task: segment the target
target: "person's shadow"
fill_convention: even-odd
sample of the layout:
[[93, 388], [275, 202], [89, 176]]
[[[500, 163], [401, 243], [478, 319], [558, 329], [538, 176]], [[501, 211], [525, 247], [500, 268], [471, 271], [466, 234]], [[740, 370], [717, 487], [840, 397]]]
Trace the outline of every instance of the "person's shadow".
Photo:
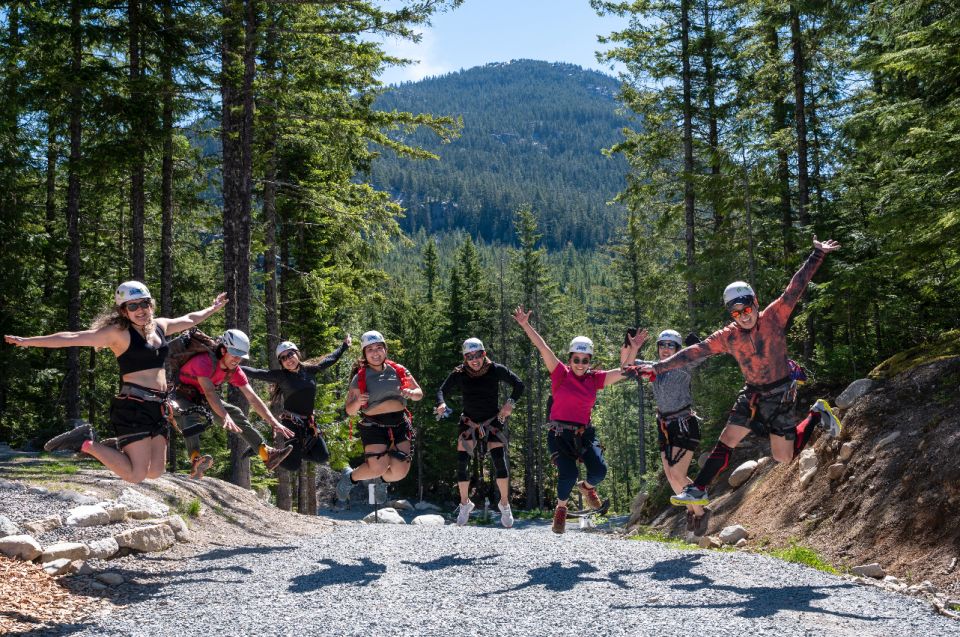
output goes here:
[[477, 565], [485, 565], [496, 564], [495, 559], [496, 555], [490, 555], [483, 557], [464, 557], [457, 555], [445, 556], [429, 561], [423, 562], [401, 561], [401, 564], [412, 566], [424, 571], [436, 571], [454, 567]]
[[367, 586], [381, 577], [386, 573], [386, 565], [374, 562], [368, 558], [364, 557], [359, 559], [357, 564], [341, 563], [331, 559], [320, 559], [318, 563], [327, 567], [314, 573], [297, 576], [291, 579], [288, 591], [296, 593], [303, 593], [334, 585], [342, 585]]
[[582, 582], [602, 582], [611, 583], [620, 588], [625, 589], [630, 588], [624, 580], [625, 576], [639, 573], [639, 571], [623, 570], [612, 571], [606, 576], [592, 577], [588, 576], [599, 571], [596, 567], [583, 560], [576, 560], [572, 566], [565, 566], [556, 560], [548, 565], [528, 570], [528, 580], [511, 588], [485, 593], [484, 596], [503, 594], [521, 590], [535, 586], [543, 586], [547, 591], [558, 592], [569, 591]]

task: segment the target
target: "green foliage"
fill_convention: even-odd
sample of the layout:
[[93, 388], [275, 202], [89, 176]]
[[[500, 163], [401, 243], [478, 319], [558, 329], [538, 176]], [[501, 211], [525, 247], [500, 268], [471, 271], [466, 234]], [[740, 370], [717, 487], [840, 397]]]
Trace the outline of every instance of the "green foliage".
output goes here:
[[683, 540], [646, 527], [640, 526], [634, 535], [630, 535], [627, 539], [632, 540], [654, 542], [660, 543], [672, 548], [684, 550], [699, 549], [698, 545], [687, 542]]
[[794, 542], [787, 548], [770, 551], [771, 555], [785, 561], [806, 565], [817, 570], [837, 575], [839, 571], [813, 550], [799, 545]]
[[201, 510], [201, 502], [199, 498], [194, 498], [188, 501], [178, 501], [176, 505], [176, 509], [179, 514], [190, 518], [195, 518], [199, 517]]

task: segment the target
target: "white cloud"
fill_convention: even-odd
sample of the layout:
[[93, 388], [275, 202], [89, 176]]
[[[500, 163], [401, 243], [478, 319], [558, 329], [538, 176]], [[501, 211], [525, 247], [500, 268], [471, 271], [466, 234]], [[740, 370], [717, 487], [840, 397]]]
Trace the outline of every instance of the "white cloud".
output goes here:
[[405, 67], [395, 67], [384, 73], [381, 79], [387, 83], [398, 83], [406, 81], [416, 81], [426, 77], [444, 74], [454, 70], [444, 63], [438, 50], [438, 38], [432, 29], [424, 29], [420, 42], [416, 43], [395, 38], [386, 39], [383, 43], [386, 52], [394, 56], [414, 60], [411, 64]]

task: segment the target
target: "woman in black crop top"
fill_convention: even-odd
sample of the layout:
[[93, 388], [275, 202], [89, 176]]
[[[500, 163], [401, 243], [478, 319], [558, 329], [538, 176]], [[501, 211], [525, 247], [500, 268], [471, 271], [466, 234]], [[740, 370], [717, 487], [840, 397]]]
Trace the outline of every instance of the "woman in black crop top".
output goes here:
[[97, 318], [89, 330], [32, 337], [5, 336], [5, 342], [21, 347], [59, 348], [84, 346], [110, 349], [117, 358], [123, 384], [120, 393], [111, 402], [110, 417], [117, 439], [116, 448], [96, 442], [96, 434], [89, 424], [83, 424], [48, 441], [44, 448], [48, 451], [67, 449], [86, 453], [96, 458], [123, 480], [134, 483], [161, 476], [164, 471], [167, 451], [168, 421], [171, 416], [164, 365], [168, 350], [166, 337], [188, 329], [202, 322], [225, 305], [229, 299], [222, 292], [208, 308], [174, 319], [154, 317], [155, 304], [146, 286], [138, 281], [127, 281], [118, 287], [115, 294], [115, 306]]
[[280, 466], [291, 471], [297, 471], [304, 460], [321, 463], [329, 460], [329, 450], [315, 422], [314, 411], [317, 389], [316, 375], [321, 371], [335, 364], [353, 342], [348, 333], [338, 348], [317, 362], [301, 361], [301, 353], [295, 344], [289, 341], [281, 342], [276, 349], [276, 356], [283, 368], [267, 370], [240, 366], [248, 378], [274, 383], [271, 393], [272, 402], [278, 399], [283, 408], [278, 418], [296, 434], [290, 444], [293, 449]]

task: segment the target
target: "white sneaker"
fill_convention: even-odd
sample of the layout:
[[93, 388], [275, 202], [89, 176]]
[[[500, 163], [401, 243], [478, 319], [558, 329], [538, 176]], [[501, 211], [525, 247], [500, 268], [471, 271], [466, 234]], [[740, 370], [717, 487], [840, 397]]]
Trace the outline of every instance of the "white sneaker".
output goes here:
[[511, 508], [509, 504], [505, 505], [501, 503], [498, 505], [501, 512], [501, 523], [504, 528], [511, 528], [514, 523], [514, 519]]
[[469, 519], [470, 514], [475, 507], [474, 503], [471, 500], [466, 503], [461, 503], [459, 507], [459, 511], [456, 523], [459, 526], [465, 526]]

